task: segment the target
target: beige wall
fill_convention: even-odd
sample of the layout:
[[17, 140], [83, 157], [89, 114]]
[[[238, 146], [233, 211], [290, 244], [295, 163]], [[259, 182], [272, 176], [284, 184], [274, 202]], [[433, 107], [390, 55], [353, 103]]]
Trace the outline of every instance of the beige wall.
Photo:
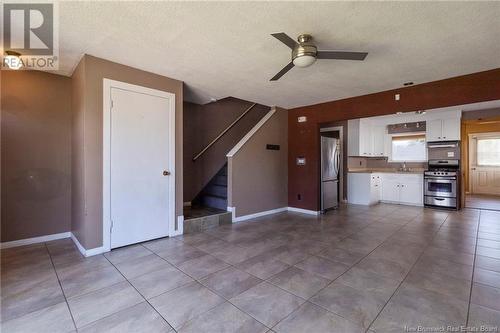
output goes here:
[[[102, 121], [103, 115], [103, 79], [106, 78], [173, 93], [176, 95], [176, 154], [176, 216], [183, 215], [183, 139], [183, 83], [180, 81], [87, 55], [82, 58], [84, 79], [80, 79], [76, 71], [73, 76], [74, 80], [83, 82], [80, 87], [83, 91], [74, 91], [74, 95], [78, 96], [82, 93], [84, 101], [80, 103], [83, 110], [83, 133], [79, 133], [79, 137], [75, 138], [76, 142], [83, 144], [83, 164], [83, 171], [80, 176], [83, 181], [84, 219], [81, 224], [78, 220], [73, 225], [78, 233], [80, 243], [87, 249], [102, 247], [102, 139], [103, 125]], [[74, 169], [79, 169], [75, 164]]]
[[269, 110], [269, 106], [257, 105], [252, 109], [233, 127], [196, 161], [191, 159], [254, 103], [236, 98], [228, 97], [215, 102], [202, 105], [184, 102], [184, 193], [184, 201], [192, 201], [195, 197], [226, 162], [226, 155], [236, 144]]
[[72, 154], [71, 158], [72, 172], [72, 186], [71, 201], [72, 205], [71, 216], [71, 231], [83, 244], [85, 239], [90, 238], [85, 233], [85, 199], [84, 164], [85, 160], [84, 155], [84, 123], [85, 101], [84, 95], [85, 93], [85, 58], [83, 58], [74, 71], [71, 79], [72, 83], [72, 138], [71, 142], [72, 146]]
[[2, 165], [1, 186], [2, 202], [1, 241], [4, 242], [70, 231], [71, 218], [71, 78], [36, 71], [1, 71], [1, 137]]
[[[286, 110], [277, 108], [277, 112], [259, 129], [233, 157], [229, 158], [228, 169], [229, 184], [228, 189], [228, 206], [236, 207], [236, 217], [286, 207], [288, 200], [288, 189], [287, 185], [288, 179], [288, 118]], [[280, 150], [266, 150], [266, 144], [280, 144]]]

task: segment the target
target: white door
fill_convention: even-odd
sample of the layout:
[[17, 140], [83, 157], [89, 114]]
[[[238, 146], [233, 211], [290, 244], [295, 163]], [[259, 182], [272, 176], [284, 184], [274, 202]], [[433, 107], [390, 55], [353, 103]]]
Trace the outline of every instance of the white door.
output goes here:
[[432, 120], [426, 121], [426, 140], [431, 142], [434, 141], [441, 141], [442, 139], [442, 120], [438, 119], [439, 120]]
[[461, 120], [458, 118], [451, 118], [447, 119], [443, 119], [442, 122], [442, 139], [447, 141], [452, 140], [460, 140], [460, 134]]
[[474, 194], [479, 194], [500, 195], [500, 133], [487, 133], [474, 135], [470, 139], [470, 162], [471, 166], [470, 168], [471, 186], [472, 184], [471, 192]]
[[169, 99], [162, 97], [111, 87], [111, 94], [112, 103], [110, 125], [110, 216], [112, 225], [111, 230], [111, 249], [160, 237], [168, 236], [170, 219], [173, 215], [171, 201], [173, 197], [169, 191], [174, 180], [168, 173], [172, 171], [172, 165], [169, 160], [171, 155], [170, 111], [172, 112]]

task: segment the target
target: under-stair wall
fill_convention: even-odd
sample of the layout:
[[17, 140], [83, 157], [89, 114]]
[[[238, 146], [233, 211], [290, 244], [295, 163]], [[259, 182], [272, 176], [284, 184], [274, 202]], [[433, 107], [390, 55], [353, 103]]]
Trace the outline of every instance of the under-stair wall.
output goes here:
[[234, 147], [228, 155], [228, 207], [233, 213], [233, 223], [260, 216], [287, 210], [288, 202], [288, 121], [287, 110], [279, 108], [273, 108], [251, 132], [239, 143]]
[[183, 141], [184, 147], [184, 202], [191, 202], [227, 162], [226, 154], [238, 143], [269, 110], [268, 106], [257, 104], [224, 135], [197, 160], [193, 162], [192, 158], [224, 130], [253, 103], [232, 97], [228, 97], [214, 102], [202, 105], [184, 102], [184, 137]]

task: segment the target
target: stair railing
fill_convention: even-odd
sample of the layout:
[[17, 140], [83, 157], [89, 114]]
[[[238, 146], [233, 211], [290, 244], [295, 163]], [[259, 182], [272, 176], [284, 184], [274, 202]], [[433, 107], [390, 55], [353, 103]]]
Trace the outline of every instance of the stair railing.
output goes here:
[[240, 120], [253, 108], [257, 105], [254, 103], [249, 107], [237, 118], [226, 128], [218, 135], [208, 144], [197, 154], [194, 156], [192, 160], [195, 161], [200, 157], [214, 144], [223, 136]]

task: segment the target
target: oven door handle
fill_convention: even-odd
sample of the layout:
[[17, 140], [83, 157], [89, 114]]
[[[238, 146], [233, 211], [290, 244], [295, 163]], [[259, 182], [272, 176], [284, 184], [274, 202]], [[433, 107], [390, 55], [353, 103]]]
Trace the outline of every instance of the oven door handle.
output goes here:
[[438, 198], [436, 197], [432, 199], [439, 201], [443, 201], [446, 199], [444, 198]]
[[454, 177], [425, 177], [424, 180], [446, 181], [447, 182], [452, 181], [457, 179]]

